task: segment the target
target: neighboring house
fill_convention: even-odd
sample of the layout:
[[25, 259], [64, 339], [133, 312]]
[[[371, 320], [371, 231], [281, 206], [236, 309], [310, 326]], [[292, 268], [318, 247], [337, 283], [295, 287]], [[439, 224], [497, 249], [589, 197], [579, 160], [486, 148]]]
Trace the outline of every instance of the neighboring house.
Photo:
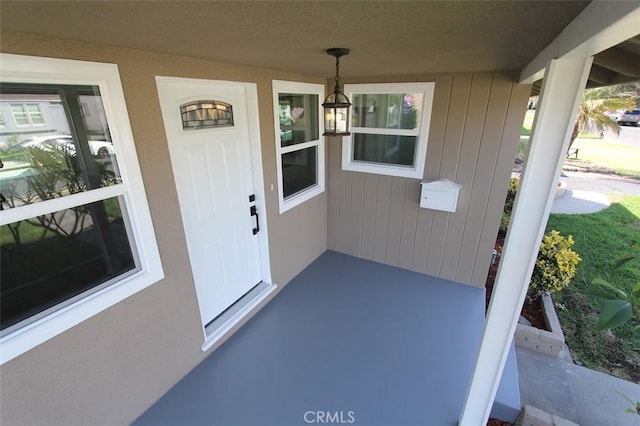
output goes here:
[[[31, 301], [22, 287], [22, 274], [14, 283], [14, 298], [3, 316], [0, 413], [2, 424], [70, 423], [129, 423], [187, 373], [321, 253], [329, 249], [478, 287], [484, 286], [524, 115], [532, 88], [541, 94], [531, 148], [509, 239], [518, 250], [507, 248], [461, 424], [479, 424], [487, 414], [503, 367], [549, 209], [550, 197], [581, 93], [588, 80], [592, 56], [637, 36], [640, 5], [636, 2], [604, 4], [580, 2], [478, 3], [391, 2], [341, 2], [330, 6], [320, 2], [185, 2], [59, 3], [5, 2], [2, 6], [2, 92], [22, 100], [17, 119], [32, 126], [50, 126], [40, 103], [25, 101], [39, 91], [50, 97], [55, 92], [65, 106], [63, 124], [50, 127], [60, 134], [67, 124], [81, 140], [114, 140], [115, 157], [108, 185], [97, 160], [79, 158], [85, 188], [29, 198], [20, 186], [11, 187], [17, 204], [1, 212], [1, 226], [56, 212], [86, 212], [100, 231], [89, 235], [89, 226], [57, 222], [58, 230], [95, 244], [95, 251], [70, 252], [86, 266], [74, 269], [77, 287]], [[321, 49], [342, 43], [354, 51], [342, 61], [344, 87], [355, 106], [351, 138], [322, 138], [322, 100], [333, 89], [332, 60]], [[455, 213], [419, 208], [420, 180], [446, 178], [462, 185]], [[442, 23], [441, 37], [413, 42], [401, 31], [379, 38], [367, 21], [356, 16], [369, 10], [389, 20], [389, 28], [400, 30], [409, 18]], [[245, 294], [253, 295], [240, 322], [217, 327], [213, 320]], [[314, 34], [315, 44], [296, 44], [297, 33], [283, 23], [309, 19], [323, 23]], [[486, 53], [470, 42], [491, 24], [498, 37], [486, 41]], [[345, 16], [344, 7], [352, 13], [343, 35], [325, 24]], [[3, 280], [26, 272], [15, 264], [3, 264]], [[607, 84], [620, 75], [598, 72], [591, 84]], [[3, 169], [0, 180], [21, 178], [22, 171]], [[233, 234], [244, 226], [256, 227], [255, 238]], [[94, 13], [103, 31], [82, 25]], [[213, 291], [209, 282], [243, 282]], [[15, 124], [3, 105], [1, 127]], [[276, 49], [263, 53], [262, 36]], [[123, 15], [136, 25], [119, 28]], [[27, 281], [36, 289], [42, 277], [34, 276]], [[87, 104], [87, 91], [101, 90]], [[406, 128], [401, 126], [403, 114], [411, 117]], [[211, 147], [209, 137], [221, 142], [222, 147]], [[256, 207], [259, 215], [249, 216], [247, 207]], [[429, 54], [420, 51], [422, 44], [432, 46]], [[64, 266], [50, 273], [64, 276]], [[358, 55], [371, 46], [368, 57]]]
[[[0, 142], [20, 142], [32, 136], [43, 136], [49, 134], [70, 134], [69, 126], [66, 118], [64, 109], [59, 96], [51, 94], [44, 94], [8, 95], [0, 96]], [[101, 102], [96, 102], [96, 96], [84, 94], [79, 96], [81, 112], [89, 133], [93, 138], [105, 140], [105, 124], [101, 118], [104, 114]]]
[[52, 95], [26, 95], [22, 96], [4, 95], [0, 97], [0, 142], [9, 142], [13, 140], [19, 142], [31, 136], [52, 133], [69, 134], [69, 128], [65, 119], [63, 107], [58, 96]]

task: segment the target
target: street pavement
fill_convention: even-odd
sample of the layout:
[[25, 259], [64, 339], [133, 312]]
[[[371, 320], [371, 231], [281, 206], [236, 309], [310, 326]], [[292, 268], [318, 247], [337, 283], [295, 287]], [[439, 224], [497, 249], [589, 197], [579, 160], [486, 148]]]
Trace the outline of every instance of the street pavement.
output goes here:
[[568, 190], [580, 190], [596, 192], [604, 194], [627, 194], [640, 195], [640, 180], [627, 177], [624, 177], [613, 174], [589, 173], [564, 171], [560, 180], [565, 183]]
[[619, 135], [612, 131], [608, 131], [604, 133], [604, 140], [608, 142], [626, 144], [634, 146], [640, 147], [640, 126], [621, 126]]

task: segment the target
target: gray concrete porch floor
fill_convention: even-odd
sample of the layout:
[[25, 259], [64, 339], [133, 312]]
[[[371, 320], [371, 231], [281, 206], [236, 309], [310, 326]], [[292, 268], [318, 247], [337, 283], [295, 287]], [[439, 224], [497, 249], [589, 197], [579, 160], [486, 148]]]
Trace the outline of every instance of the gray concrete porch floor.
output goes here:
[[[472, 372], [484, 325], [484, 290], [421, 274], [328, 251], [305, 269], [243, 327], [170, 390], [134, 423], [138, 425], [303, 425], [318, 418], [319, 412], [334, 419], [365, 425], [453, 425], [457, 423]], [[518, 413], [520, 408], [515, 361], [513, 355], [507, 365], [497, 399], [503, 403], [494, 405], [494, 409]]]
[[518, 371], [522, 404], [533, 406], [551, 414], [555, 414], [582, 426], [640, 426], [640, 416], [627, 413], [626, 409], [635, 407], [623, 398], [625, 396], [633, 401], [640, 401], [640, 385], [583, 367], [561, 359], [552, 357], [523, 348], [517, 348]]

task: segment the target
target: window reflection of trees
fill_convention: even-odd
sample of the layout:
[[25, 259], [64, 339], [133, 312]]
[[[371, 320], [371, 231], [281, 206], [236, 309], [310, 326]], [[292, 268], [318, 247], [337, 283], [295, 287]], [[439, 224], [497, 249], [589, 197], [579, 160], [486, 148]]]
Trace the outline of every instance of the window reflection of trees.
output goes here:
[[[76, 154], [64, 145], [52, 145], [45, 149], [38, 147], [30, 147], [25, 149], [24, 155], [29, 162], [30, 166], [24, 177], [14, 179], [3, 184], [4, 207], [12, 208], [87, 191], [94, 185], [87, 185], [87, 180], [96, 182], [97, 187], [105, 187], [118, 182], [109, 161], [102, 161], [92, 160], [95, 175], [88, 179], [79, 164]], [[78, 234], [91, 222], [89, 208], [85, 206], [78, 206], [64, 210], [62, 214], [54, 213], [39, 216], [14, 224], [7, 225], [11, 231], [17, 244], [20, 238], [19, 228], [21, 224], [26, 222], [36, 226], [41, 226], [63, 236], [72, 236]], [[68, 216], [73, 215], [73, 220]]]
[[[122, 201], [118, 196], [43, 214], [4, 225], [2, 235], [2, 306], [0, 310], [3, 330], [15, 324], [85, 291], [96, 288], [111, 279], [135, 268], [135, 260], [128, 241], [126, 226], [120, 205]], [[29, 165], [28, 172], [15, 179], [3, 182], [3, 203], [5, 208], [14, 208], [76, 194], [121, 183], [114, 170], [110, 160], [98, 156], [80, 161], [74, 149], [64, 145], [52, 145], [45, 147], [29, 147], [24, 150], [23, 157]]]

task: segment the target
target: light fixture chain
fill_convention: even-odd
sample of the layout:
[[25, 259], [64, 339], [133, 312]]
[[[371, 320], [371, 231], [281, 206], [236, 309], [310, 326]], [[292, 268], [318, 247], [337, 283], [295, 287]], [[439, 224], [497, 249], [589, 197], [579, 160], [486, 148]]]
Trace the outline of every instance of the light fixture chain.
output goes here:
[[338, 93], [340, 93], [341, 92], [340, 85], [339, 64], [339, 62], [340, 56], [336, 56], [336, 75], [335, 79], [336, 85], [334, 91]]

